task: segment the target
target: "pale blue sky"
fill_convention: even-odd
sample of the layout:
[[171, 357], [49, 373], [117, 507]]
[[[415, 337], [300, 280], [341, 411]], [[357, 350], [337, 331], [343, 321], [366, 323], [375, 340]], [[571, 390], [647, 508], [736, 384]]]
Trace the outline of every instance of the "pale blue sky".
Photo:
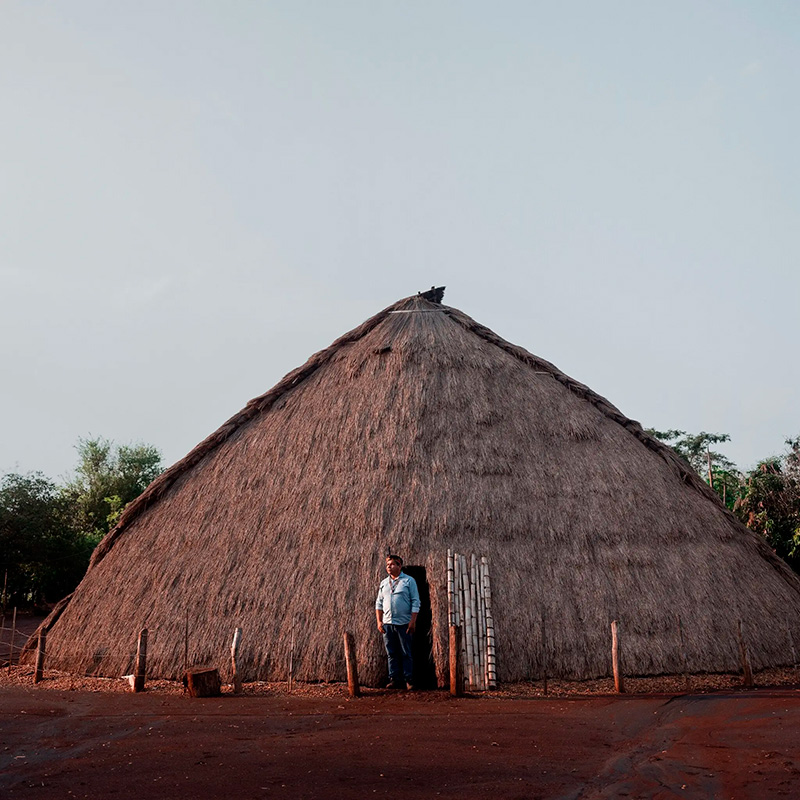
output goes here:
[[644, 425], [729, 432], [727, 454], [743, 467], [781, 449], [784, 437], [800, 433], [800, 386], [796, 354], [800, 337], [800, 160], [798, 156], [800, 5], [795, 2], [301, 2], [4, 1], [0, 6], [0, 354], [2, 365], [0, 471], [40, 469], [56, 478], [73, 467], [75, 439], [89, 434], [158, 445], [170, 464], [308, 356], [393, 301], [435, 284], [447, 284], [446, 301], [588, 384]]

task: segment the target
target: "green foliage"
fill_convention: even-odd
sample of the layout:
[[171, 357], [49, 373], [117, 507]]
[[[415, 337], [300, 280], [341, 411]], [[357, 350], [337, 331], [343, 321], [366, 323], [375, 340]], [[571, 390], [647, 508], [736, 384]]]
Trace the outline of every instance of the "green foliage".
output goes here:
[[77, 448], [79, 459], [74, 476], [65, 487], [66, 496], [70, 499], [76, 518], [76, 526], [85, 533], [95, 536], [102, 536], [115, 524], [127, 504], [140, 495], [144, 490], [162, 471], [161, 454], [154, 446], [142, 444], [118, 446], [102, 437], [79, 440]]
[[82, 576], [95, 543], [74, 528], [68, 502], [57, 486], [40, 473], [6, 474], [0, 481], [0, 580], [7, 584], [6, 604], [21, 605], [36, 604], [47, 598], [57, 599], [71, 591]]
[[79, 461], [73, 477], [65, 486], [59, 487], [40, 473], [4, 475], [0, 480], [0, 591], [7, 574], [6, 605], [36, 605], [57, 600], [72, 591], [85, 573], [92, 552], [104, 535], [116, 522], [127, 504], [136, 498], [162, 470], [160, 453], [155, 447], [142, 444], [117, 446], [104, 438], [80, 440], [77, 446]]
[[711, 449], [711, 445], [730, 441], [730, 435], [703, 432], [694, 435], [681, 430], [660, 431], [653, 429], [646, 429], [649, 433], [669, 446], [692, 467], [695, 472], [706, 480], [719, 495], [727, 507], [732, 509], [735, 502], [741, 481], [741, 476], [735, 464], [721, 453]]
[[735, 470], [735, 465], [721, 453], [711, 450], [711, 445], [730, 441], [730, 435], [702, 432], [694, 435], [681, 430], [658, 431], [654, 429], [647, 429], [647, 432], [667, 444], [679, 455], [686, 460], [699, 475], [708, 476], [709, 458], [713, 469], [728, 470]]
[[800, 437], [785, 441], [789, 448], [784, 455], [763, 460], [747, 475], [734, 508], [734, 512], [748, 527], [764, 536], [773, 548], [796, 572], [800, 572]]

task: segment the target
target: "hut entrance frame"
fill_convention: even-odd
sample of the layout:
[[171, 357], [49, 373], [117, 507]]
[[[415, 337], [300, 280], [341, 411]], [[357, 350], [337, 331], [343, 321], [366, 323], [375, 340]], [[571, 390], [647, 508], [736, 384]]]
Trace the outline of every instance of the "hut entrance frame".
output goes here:
[[412, 682], [415, 688], [422, 689], [437, 689], [437, 678], [432, 649], [432, 612], [429, 586], [425, 567], [418, 565], [403, 565], [403, 572], [411, 577], [416, 581], [420, 596], [420, 610], [418, 615], [415, 633], [413, 637], [412, 650], [414, 665]]

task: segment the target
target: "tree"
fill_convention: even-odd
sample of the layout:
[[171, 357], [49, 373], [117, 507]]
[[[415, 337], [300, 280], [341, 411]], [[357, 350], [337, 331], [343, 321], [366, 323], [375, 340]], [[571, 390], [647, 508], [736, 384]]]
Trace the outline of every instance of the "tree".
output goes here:
[[681, 430], [658, 431], [654, 429], [647, 429], [648, 433], [668, 445], [714, 488], [728, 507], [733, 507], [741, 480], [741, 476], [735, 464], [722, 454], [711, 449], [711, 445], [729, 441], [731, 437], [727, 434], [709, 433], [704, 431], [697, 434], [690, 434]]
[[65, 486], [65, 494], [72, 503], [78, 528], [98, 541], [114, 525], [127, 504], [139, 496], [150, 483], [163, 471], [160, 451], [150, 444], [118, 445], [101, 437], [96, 438], [80, 439], [77, 446], [79, 461], [74, 476]]
[[40, 473], [18, 474], [4, 475], [0, 481], [0, 578], [6, 588], [2, 599], [3, 605], [37, 605], [48, 599], [55, 600], [70, 592], [83, 575], [94, 544], [74, 528], [68, 502], [58, 487]]
[[747, 475], [733, 511], [748, 527], [764, 536], [776, 553], [788, 563], [796, 572], [800, 572], [800, 437], [786, 440], [789, 449], [784, 455], [769, 458], [762, 461]]

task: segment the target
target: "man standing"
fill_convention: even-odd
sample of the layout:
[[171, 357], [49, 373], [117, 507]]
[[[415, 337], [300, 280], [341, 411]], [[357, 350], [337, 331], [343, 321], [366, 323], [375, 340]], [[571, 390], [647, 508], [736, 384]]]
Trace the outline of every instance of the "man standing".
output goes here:
[[415, 579], [402, 572], [403, 559], [395, 554], [386, 557], [386, 569], [388, 576], [381, 582], [375, 606], [378, 631], [382, 632], [388, 659], [390, 687], [412, 689], [412, 671], [413, 667], [411, 645], [420, 605], [418, 588]]

